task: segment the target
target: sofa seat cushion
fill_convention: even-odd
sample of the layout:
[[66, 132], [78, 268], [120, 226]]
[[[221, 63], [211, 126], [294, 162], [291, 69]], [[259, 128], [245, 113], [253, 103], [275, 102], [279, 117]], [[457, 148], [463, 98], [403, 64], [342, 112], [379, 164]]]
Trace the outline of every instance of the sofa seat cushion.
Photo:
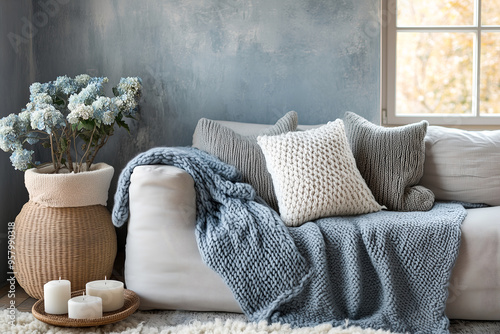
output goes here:
[[469, 209], [461, 229], [462, 233], [461, 244], [458, 257], [450, 279], [449, 294], [446, 310], [448, 317], [455, 319], [486, 320], [500, 320], [500, 206], [475, 209]]
[[[153, 166], [137, 166], [132, 175], [130, 189], [130, 214], [126, 247], [125, 278], [127, 287], [138, 293], [141, 299], [140, 309], [176, 309], [204, 311], [242, 312], [229, 289], [219, 276], [204, 264], [199, 253], [195, 235], [196, 213], [194, 183], [190, 175], [181, 169], [170, 166]], [[500, 220], [500, 207], [470, 209], [462, 225], [462, 240], [457, 261], [451, 277], [446, 313], [451, 319], [492, 320], [500, 320]]]

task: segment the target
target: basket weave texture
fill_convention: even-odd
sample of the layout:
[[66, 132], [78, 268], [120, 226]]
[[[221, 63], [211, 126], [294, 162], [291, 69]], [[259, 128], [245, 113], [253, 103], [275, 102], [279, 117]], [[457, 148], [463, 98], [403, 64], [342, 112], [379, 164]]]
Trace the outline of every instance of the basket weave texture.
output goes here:
[[24, 205], [15, 222], [16, 248], [16, 260], [14, 266], [15, 276], [20, 285], [31, 297], [38, 299], [43, 298], [43, 287], [46, 282], [60, 278], [71, 280], [71, 291], [84, 289], [87, 282], [111, 277], [117, 250], [116, 233], [111, 221], [111, 216], [107, 208], [101, 205], [78, 207], [61, 208], [47, 207], [30, 201]]
[[[126, 289], [124, 291], [124, 304], [122, 308], [112, 312], [105, 312], [101, 318], [89, 319], [72, 319], [68, 318], [68, 314], [60, 315], [54, 315], [45, 313], [43, 300], [40, 300], [33, 305], [32, 314], [39, 320], [56, 326], [71, 327], [88, 327], [99, 326], [113, 323], [125, 319], [136, 311], [140, 304], [140, 299], [133, 291]], [[85, 291], [83, 290], [73, 292], [71, 297], [79, 296]]]

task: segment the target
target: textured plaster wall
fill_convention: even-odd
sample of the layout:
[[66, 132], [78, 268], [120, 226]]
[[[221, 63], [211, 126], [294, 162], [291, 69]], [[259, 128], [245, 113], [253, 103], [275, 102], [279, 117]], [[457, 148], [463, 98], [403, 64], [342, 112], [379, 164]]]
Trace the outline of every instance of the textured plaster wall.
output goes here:
[[[0, 117], [4, 117], [13, 112], [17, 112], [26, 103], [29, 96], [27, 86], [34, 78], [32, 55], [32, 44], [29, 38], [24, 39], [23, 45], [18, 49], [13, 48], [9, 40], [15, 35], [22, 36], [24, 22], [29, 22], [32, 10], [31, 1], [9, 1], [0, 1], [0, 37], [1, 41], [0, 48]], [[7, 259], [8, 231], [8, 223], [13, 221], [23, 205], [28, 199], [28, 195], [24, 187], [23, 173], [13, 170], [9, 159], [9, 155], [0, 150], [0, 285], [4, 285], [7, 278], [11, 277]], [[25, 29], [26, 34], [31, 33]], [[16, 41], [15, 46], [19, 45]]]
[[[375, 122], [379, 120], [380, 51], [379, 0], [143, 0], [90, 0], [86, 1], [52, 0], [17, 1], [9, 0], [0, 2], [1, 73], [0, 84], [3, 100], [0, 116], [19, 111], [27, 102], [29, 84], [34, 81], [48, 81], [65, 74], [71, 76], [83, 73], [110, 77], [110, 87], [123, 76], [141, 76], [144, 82], [144, 93], [141, 118], [132, 128], [132, 136], [119, 130], [98, 157], [97, 161], [104, 161], [114, 166], [117, 174], [135, 154], [155, 146], [189, 145], [199, 117], [266, 123], [274, 122], [289, 110], [297, 110], [301, 124], [323, 123], [341, 116], [348, 110], [356, 112]], [[26, 197], [21, 173], [12, 171], [7, 154], [0, 152], [0, 192], [2, 197], [0, 215], [0, 245], [5, 249], [6, 222], [14, 219]], [[7, 37], [9, 31], [25, 38], [17, 41], [18, 51]], [[116, 174], [109, 194], [115, 193]], [[5, 272], [1, 266], [6, 261], [0, 260], [0, 276]], [[123, 246], [124, 231], [118, 231]]]

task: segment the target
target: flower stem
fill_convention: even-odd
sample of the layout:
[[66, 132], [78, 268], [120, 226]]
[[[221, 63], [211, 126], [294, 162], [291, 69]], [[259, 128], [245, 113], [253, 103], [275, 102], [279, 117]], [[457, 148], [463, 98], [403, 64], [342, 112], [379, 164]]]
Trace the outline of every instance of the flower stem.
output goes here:
[[[92, 145], [92, 141], [96, 130], [97, 128], [97, 124], [95, 124], [91, 135], [85, 152], [84, 153], [79, 164], [80, 169], [83, 164], [84, 159], [88, 156], [90, 149]], [[90, 168], [90, 166], [86, 165]]]
[[76, 142], [77, 137], [76, 135], [76, 131], [72, 130], [73, 142], [74, 149], [75, 153], [75, 160], [77, 163], [78, 159], [78, 152]]
[[104, 138], [98, 146], [97, 145], [93, 153], [87, 161], [87, 169], [90, 170], [90, 166], [91, 166], [98, 152], [107, 142], [110, 137], [109, 135], [108, 135], [104, 137]]
[[[67, 160], [67, 165], [70, 172], [73, 171], [73, 162], [71, 154], [71, 144], [69, 141], [66, 146], [66, 150], [65, 152]], [[68, 127], [66, 127], [65, 130], [65, 137], [67, 138], [71, 138], [71, 136], [72, 135], [68, 134]]]
[[49, 137], [51, 149], [51, 156], [54, 168], [55, 169], [57, 169], [56, 164], [55, 158], [54, 155], [54, 148], [53, 143], [52, 134], [50, 134]]

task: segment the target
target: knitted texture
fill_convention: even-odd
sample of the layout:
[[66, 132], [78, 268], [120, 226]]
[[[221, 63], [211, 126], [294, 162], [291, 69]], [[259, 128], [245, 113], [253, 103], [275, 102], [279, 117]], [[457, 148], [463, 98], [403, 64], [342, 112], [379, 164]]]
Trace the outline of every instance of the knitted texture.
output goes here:
[[466, 213], [462, 206], [455, 204], [437, 204], [430, 212], [390, 212], [384, 211], [358, 216], [325, 218], [293, 228], [285, 227], [276, 212], [255, 201], [255, 192], [250, 185], [238, 182], [240, 178], [236, 169], [203, 152], [189, 148], [156, 148], [139, 155], [127, 165], [120, 175], [112, 217], [116, 226], [122, 226], [128, 218], [128, 188], [134, 167], [143, 164], [168, 164], [182, 168], [194, 178], [197, 195], [197, 215], [196, 236], [201, 255], [206, 264], [223, 278], [250, 321], [266, 320], [272, 322], [288, 323], [294, 326], [311, 326], [328, 322], [335, 326], [344, 325], [347, 318], [350, 325], [385, 329], [397, 332], [426, 333], [447, 333], [448, 321], [444, 313], [447, 296], [447, 283], [458, 252], [460, 240], [460, 225]]
[[295, 130], [298, 123], [298, 117], [296, 111], [290, 111], [275, 123], [276, 124], [255, 135], [243, 136], [215, 121], [204, 118], [200, 119], [195, 130], [193, 137], [193, 146], [204, 151], [214, 155], [224, 162], [236, 166], [242, 174], [243, 181], [252, 185], [260, 197], [274, 209], [278, 211], [278, 205], [271, 177], [266, 167], [265, 160], [262, 152], [256, 141], [257, 135], [275, 135]]
[[69, 173], [66, 169], [61, 171], [60, 173], [54, 174], [54, 168], [51, 164], [41, 168], [34, 168], [26, 170], [25, 175], [25, 185], [28, 191], [30, 200], [44, 207], [78, 207], [96, 205], [101, 205], [106, 206], [110, 184], [114, 173], [114, 168], [104, 163], [92, 164], [90, 172], [84, 171], [77, 173]]
[[376, 199], [379, 203], [394, 211], [425, 211], [432, 208], [434, 201], [434, 195], [432, 191], [418, 184], [423, 174], [425, 157], [425, 145], [424, 141], [428, 125], [427, 121], [394, 128], [386, 128], [373, 124], [355, 113], [349, 112], [345, 114], [344, 120], [346, 133], [359, 170]]
[[281, 218], [287, 226], [298, 226], [308, 221], [322, 217], [341, 215], [354, 215], [378, 211], [382, 208], [376, 201], [357, 168], [356, 163], [348, 144], [342, 120], [338, 119], [318, 128], [305, 131], [291, 132], [275, 136], [261, 136], [256, 140], [261, 147], [265, 157], [268, 169], [271, 174], [278, 201]]

